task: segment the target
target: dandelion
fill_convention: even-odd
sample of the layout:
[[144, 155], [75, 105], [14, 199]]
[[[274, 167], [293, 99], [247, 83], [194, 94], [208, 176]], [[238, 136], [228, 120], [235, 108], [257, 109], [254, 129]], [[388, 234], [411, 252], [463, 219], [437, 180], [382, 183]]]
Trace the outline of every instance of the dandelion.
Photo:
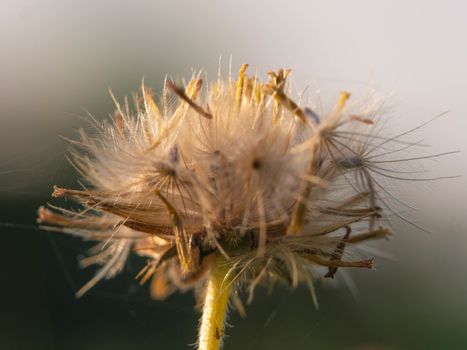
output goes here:
[[350, 93], [342, 92], [334, 108], [327, 113], [320, 113], [294, 100], [287, 82], [290, 71], [281, 69], [269, 73], [269, 81], [262, 82], [258, 77], [246, 75], [247, 65], [242, 65], [237, 79], [219, 79], [203, 88], [199, 73], [183, 87], [167, 80], [158, 104], [143, 83], [141, 98], [136, 98], [133, 112], [127, 100], [123, 105], [117, 102], [113, 120], [101, 124], [91, 119], [97, 134], [91, 136], [80, 130], [80, 141], [74, 141], [73, 164], [84, 180], [81, 190], [54, 187], [53, 197], [73, 198], [83, 207], [76, 212], [57, 207], [40, 208], [38, 220], [45, 229], [60, 231], [99, 242], [80, 263], [84, 267], [95, 264], [102, 266], [93, 278], [76, 293], [79, 298], [101, 280], [111, 278], [121, 271], [131, 252], [147, 258], [147, 264], [136, 276], [142, 284], [150, 281], [151, 297], [162, 300], [177, 290], [194, 290], [202, 307], [198, 344], [200, 350], [220, 349], [225, 331], [225, 317], [230, 299], [241, 313], [244, 307], [236, 292], [246, 290], [250, 302], [258, 285], [273, 286], [279, 282], [293, 286], [304, 283], [309, 287], [315, 301], [314, 281], [319, 275], [333, 279], [341, 268], [373, 268], [373, 258], [360, 249], [368, 241], [387, 238], [391, 233], [385, 226], [384, 208], [394, 215], [401, 216], [388, 204], [394, 197], [382, 183], [381, 178], [399, 177], [398, 160], [390, 157], [412, 146], [397, 139], [379, 134], [376, 123], [380, 106], [376, 104], [349, 105]]

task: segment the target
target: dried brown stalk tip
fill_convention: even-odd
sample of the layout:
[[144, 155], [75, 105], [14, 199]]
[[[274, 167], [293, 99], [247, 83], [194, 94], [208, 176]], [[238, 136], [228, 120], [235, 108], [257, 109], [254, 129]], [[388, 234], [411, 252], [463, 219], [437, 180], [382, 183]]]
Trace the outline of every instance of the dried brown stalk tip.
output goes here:
[[[79, 211], [40, 208], [38, 221], [44, 228], [66, 232], [99, 242], [93, 255], [83, 260], [81, 265], [100, 264], [100, 270], [76, 295], [81, 296], [103, 278], [110, 278], [120, 271], [131, 251], [149, 260], [137, 277], [143, 283], [150, 280], [151, 296], [162, 300], [174, 291], [204, 287], [217, 255], [223, 255], [229, 267], [228, 280], [238, 289], [247, 288], [251, 299], [256, 285], [273, 285], [282, 281], [293, 286], [305, 281], [314, 294], [313, 281], [318, 276], [334, 278], [340, 268], [373, 268], [373, 258], [365, 256], [361, 248], [367, 241], [388, 238], [391, 232], [383, 227], [386, 209], [394, 214], [386, 200], [393, 195], [382, 185], [381, 178], [398, 178], [400, 160], [390, 158], [413, 145], [378, 134], [376, 119], [380, 105], [371, 102], [349, 104], [350, 94], [344, 91], [330, 113], [320, 113], [294, 98], [287, 83], [290, 70], [269, 73], [270, 80], [266, 82], [247, 75], [247, 65], [243, 65], [236, 80], [217, 80], [202, 91], [202, 82], [197, 75], [183, 88], [169, 80], [157, 104], [148, 88], [142, 87], [142, 98], [136, 96], [133, 113], [126, 99], [123, 106], [117, 102], [113, 121], [97, 126], [100, 136], [92, 137], [80, 131], [80, 141], [74, 143], [73, 163], [85, 180], [86, 187], [78, 190], [55, 187], [52, 196], [72, 198], [83, 206]], [[169, 93], [179, 97], [179, 105], [167, 102]], [[239, 299], [233, 301], [242, 309]]]

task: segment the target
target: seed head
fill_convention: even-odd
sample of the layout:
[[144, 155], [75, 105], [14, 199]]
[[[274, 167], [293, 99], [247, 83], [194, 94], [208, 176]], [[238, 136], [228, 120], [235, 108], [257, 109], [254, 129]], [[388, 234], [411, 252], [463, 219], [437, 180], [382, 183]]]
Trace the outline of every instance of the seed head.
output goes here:
[[[377, 134], [375, 122], [380, 105], [357, 104], [353, 107], [348, 104], [350, 93], [342, 92], [336, 105], [327, 113], [321, 113], [294, 100], [287, 85], [288, 69], [269, 73], [269, 81], [263, 82], [257, 77], [248, 76], [243, 65], [236, 81], [220, 79], [202, 89], [202, 80], [197, 75], [183, 87], [167, 80], [158, 104], [146, 87], [142, 86], [142, 98], [136, 98], [133, 112], [127, 101], [122, 106], [115, 100], [116, 110], [112, 121], [94, 125], [97, 133], [92, 136], [80, 130], [80, 141], [74, 141], [73, 163], [85, 182], [80, 190], [55, 187], [53, 197], [70, 197], [81, 204], [82, 209], [75, 212], [63, 209], [39, 209], [39, 222], [46, 227], [99, 242], [91, 255], [80, 262], [82, 266], [97, 264], [101, 266], [94, 278], [77, 292], [81, 296], [103, 278], [111, 278], [121, 270], [129, 254], [133, 252], [148, 259], [148, 263], [137, 276], [143, 283], [151, 279], [151, 296], [161, 300], [177, 289], [202, 290], [216, 254], [223, 254], [229, 263], [229, 279], [239, 288], [247, 288], [251, 299], [256, 286], [284, 282], [294, 287], [303, 281], [313, 290], [313, 278], [321, 274], [332, 279], [341, 267], [372, 268], [374, 258], [355, 254], [365, 242], [389, 237], [389, 230], [382, 226], [384, 199], [388, 194], [378, 178], [398, 170], [386, 168], [377, 160], [399, 150], [394, 148], [399, 140]], [[172, 104], [174, 95], [178, 97], [178, 103]]]

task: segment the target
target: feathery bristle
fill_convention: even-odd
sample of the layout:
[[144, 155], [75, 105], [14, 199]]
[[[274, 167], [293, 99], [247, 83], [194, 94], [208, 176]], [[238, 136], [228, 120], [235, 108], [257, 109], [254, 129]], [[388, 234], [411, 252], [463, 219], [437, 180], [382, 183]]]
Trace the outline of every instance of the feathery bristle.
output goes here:
[[[320, 115], [308, 106], [300, 106], [292, 97], [287, 85], [288, 69], [269, 73], [270, 81], [266, 83], [246, 74], [248, 65], [242, 65], [237, 80], [219, 81], [202, 91], [202, 82], [197, 75], [183, 88], [168, 80], [158, 106], [148, 88], [142, 87], [142, 110], [137, 97], [136, 115], [130, 113], [128, 104], [122, 109], [117, 100], [113, 123], [98, 126], [98, 137], [89, 137], [82, 130], [73, 155], [73, 164], [84, 177], [87, 188], [80, 190], [54, 188], [53, 197], [72, 197], [84, 207], [80, 212], [40, 209], [38, 220], [45, 228], [59, 230], [99, 242], [95, 255], [82, 261], [82, 265], [99, 264], [104, 266], [76, 295], [80, 296], [103, 278], [110, 278], [120, 271], [130, 251], [149, 258], [149, 263], [138, 276], [143, 283], [151, 278], [151, 296], [162, 299], [175, 290], [202, 286], [211, 267], [214, 253], [219, 250], [231, 263], [231, 279], [238, 287], [246, 286], [252, 298], [256, 286], [282, 281], [294, 286], [301, 282], [307, 283], [314, 294], [312, 282], [317, 266], [327, 270], [325, 277], [333, 278], [341, 267], [372, 268], [373, 258], [355, 258], [356, 248], [368, 241], [386, 238], [391, 234], [382, 225], [386, 197], [391, 196], [378, 179], [398, 171], [383, 167], [388, 155], [398, 152], [399, 139], [375, 134], [377, 106], [374, 110], [347, 107], [350, 94], [344, 91], [329, 115]], [[181, 100], [177, 107], [169, 104], [166, 97], [171, 92]]]

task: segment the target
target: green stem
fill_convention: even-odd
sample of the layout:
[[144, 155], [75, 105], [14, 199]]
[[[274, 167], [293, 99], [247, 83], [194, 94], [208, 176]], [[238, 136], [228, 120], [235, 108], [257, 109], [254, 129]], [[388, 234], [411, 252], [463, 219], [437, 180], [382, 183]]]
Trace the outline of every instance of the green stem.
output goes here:
[[222, 344], [222, 340], [224, 333], [226, 313], [228, 308], [228, 304], [231, 288], [231, 283], [230, 279], [226, 278], [229, 270], [229, 265], [223, 256], [219, 254], [216, 258], [207, 284], [201, 321], [198, 343], [199, 345], [198, 350], [219, 350]]

